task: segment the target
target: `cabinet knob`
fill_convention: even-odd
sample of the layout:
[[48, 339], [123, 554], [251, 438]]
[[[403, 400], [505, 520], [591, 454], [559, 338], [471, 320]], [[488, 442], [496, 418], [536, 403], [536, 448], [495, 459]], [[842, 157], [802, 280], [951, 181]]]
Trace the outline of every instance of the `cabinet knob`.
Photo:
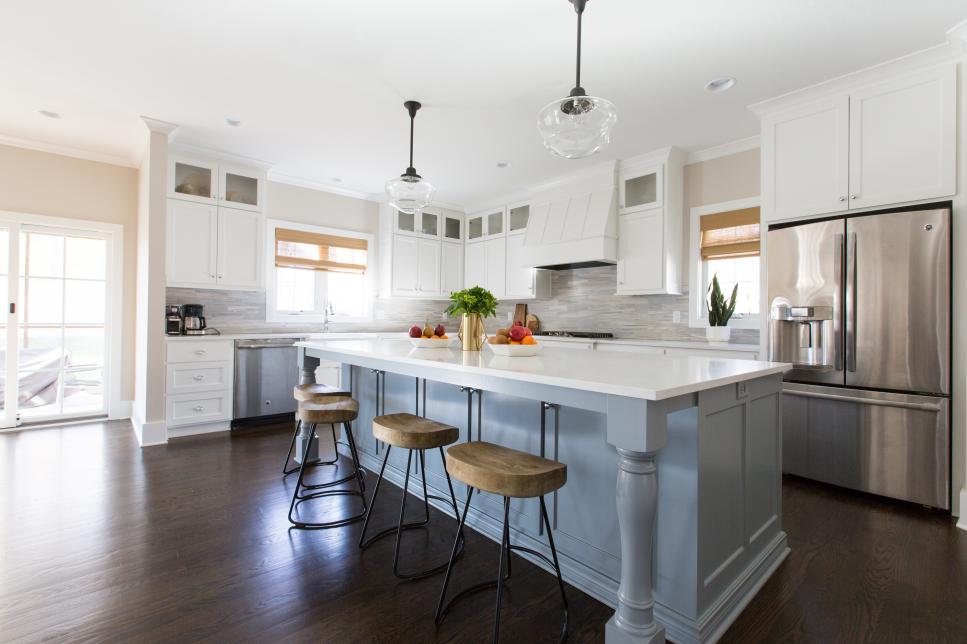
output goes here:
[[844, 196], [840, 196], [839, 199], [840, 202], [844, 202], [846, 199], [846, 197]]
[[196, 406], [192, 409], [196, 412], [200, 412], [204, 411], [204, 407], [200, 405], [198, 406]]
[[196, 381], [200, 381], [204, 380], [205, 376], [203, 375], [196, 375], [192, 378]]
[[851, 194], [849, 198], [854, 200], [857, 199], [858, 195], [856, 194]]
[[223, 277], [223, 275], [221, 274], [219, 274], [217, 275], [218, 279], [222, 279]]
[[193, 353], [196, 355], [202, 356], [207, 354], [207, 351], [202, 349], [198, 350], [197, 350]]

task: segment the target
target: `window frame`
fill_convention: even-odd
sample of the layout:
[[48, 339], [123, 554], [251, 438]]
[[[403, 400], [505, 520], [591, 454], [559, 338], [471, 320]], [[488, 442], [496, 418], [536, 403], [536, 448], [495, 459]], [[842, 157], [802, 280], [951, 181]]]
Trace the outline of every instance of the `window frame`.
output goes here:
[[[708, 328], [708, 323], [705, 302], [705, 287], [707, 275], [707, 265], [701, 254], [701, 239], [700, 220], [702, 216], [755, 207], [760, 207], [760, 241], [765, 231], [761, 221], [761, 197], [754, 197], [694, 207], [690, 209], [689, 230], [689, 328]], [[760, 329], [763, 317], [760, 292], [760, 312], [756, 315], [741, 316], [737, 313], [729, 322], [730, 327], [740, 329]], [[760, 289], [762, 284], [761, 275], [762, 249], [765, 245], [760, 243]]]
[[[266, 322], [298, 324], [319, 323], [325, 322], [327, 318], [324, 312], [298, 313], [277, 311], [276, 307], [277, 295], [276, 256], [275, 229], [281, 228], [317, 234], [341, 236], [365, 240], [367, 244], [367, 268], [363, 274], [365, 311], [364, 316], [328, 315], [328, 321], [332, 323], [368, 323], [373, 321], [375, 274], [375, 236], [369, 233], [335, 228], [316, 226], [293, 221], [266, 218], [266, 239], [271, 241], [265, 247], [265, 286]], [[317, 283], [316, 297], [325, 300], [328, 290]]]

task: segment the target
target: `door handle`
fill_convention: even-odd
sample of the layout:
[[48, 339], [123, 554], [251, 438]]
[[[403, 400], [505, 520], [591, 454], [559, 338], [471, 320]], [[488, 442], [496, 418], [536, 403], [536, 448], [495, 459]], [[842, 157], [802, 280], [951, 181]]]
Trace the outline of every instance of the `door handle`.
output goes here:
[[844, 238], [843, 234], [835, 234], [835, 240], [836, 254], [835, 252], [834, 275], [833, 308], [834, 314], [833, 324], [834, 366], [836, 371], [843, 370], [842, 347], [843, 340], [842, 336], [843, 330], [837, 315], [834, 313], [842, 310], [841, 294], [842, 284], [842, 270], [844, 243]]
[[207, 354], [207, 351], [205, 350], [198, 350], [194, 351], [195, 356], [196, 355], [202, 356]]
[[924, 403], [895, 400], [880, 399], [806, 391], [790, 390], [784, 390], [783, 395], [797, 396], [800, 397], [845, 402], [875, 406], [890, 407], [913, 410], [935, 412], [941, 412], [943, 408], [940, 404], [932, 403]]
[[857, 251], [857, 241], [856, 232], [849, 233], [849, 247], [847, 253], [847, 264], [846, 297], [848, 309], [846, 319], [846, 369], [850, 372], [856, 372], [856, 355], [857, 295], [856, 275]]

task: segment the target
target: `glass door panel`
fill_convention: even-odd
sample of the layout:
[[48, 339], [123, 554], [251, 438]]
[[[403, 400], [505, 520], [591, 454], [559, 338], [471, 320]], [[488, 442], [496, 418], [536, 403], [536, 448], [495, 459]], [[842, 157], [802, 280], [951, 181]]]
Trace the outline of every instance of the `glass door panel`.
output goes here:
[[243, 205], [258, 206], [258, 179], [254, 177], [237, 174], [230, 172], [226, 172], [225, 177], [225, 188], [224, 201], [234, 204]]
[[173, 191], [179, 195], [208, 199], [213, 198], [213, 182], [214, 169], [176, 160], [174, 164], [174, 182]]

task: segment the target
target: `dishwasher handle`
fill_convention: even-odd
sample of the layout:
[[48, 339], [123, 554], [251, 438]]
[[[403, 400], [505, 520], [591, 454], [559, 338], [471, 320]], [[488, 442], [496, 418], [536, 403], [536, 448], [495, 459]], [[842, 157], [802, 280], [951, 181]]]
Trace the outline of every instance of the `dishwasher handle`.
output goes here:
[[285, 338], [246, 339], [235, 341], [235, 349], [254, 349], [277, 348], [286, 348], [291, 347], [302, 340], [302, 338], [289, 337]]

